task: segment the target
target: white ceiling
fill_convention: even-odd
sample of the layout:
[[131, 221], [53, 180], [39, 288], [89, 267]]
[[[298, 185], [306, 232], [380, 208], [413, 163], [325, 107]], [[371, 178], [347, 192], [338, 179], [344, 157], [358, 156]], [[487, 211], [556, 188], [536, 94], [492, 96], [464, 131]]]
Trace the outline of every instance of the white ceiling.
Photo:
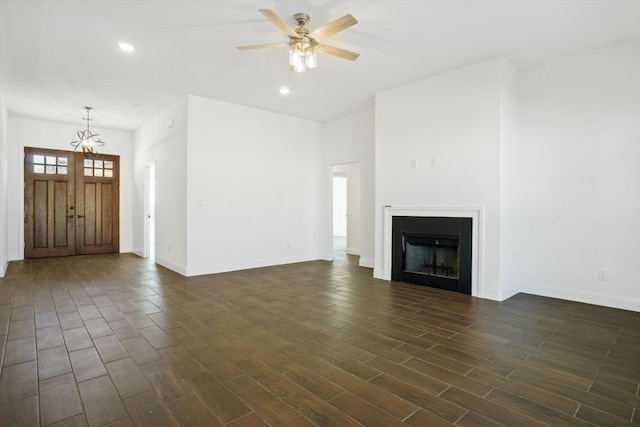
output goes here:
[[[519, 67], [527, 67], [566, 55], [629, 39], [640, 40], [640, 1], [506, 0], [378, 0], [65, 0], [0, 0], [0, 86], [10, 114], [81, 124], [85, 106], [94, 106], [94, 127], [133, 130], [187, 93], [323, 122], [371, 104], [374, 93], [494, 56], [503, 56]], [[319, 53], [319, 67], [301, 74], [289, 73], [286, 48], [240, 51], [235, 46], [285, 41], [289, 40], [257, 11], [268, 7], [293, 26], [292, 15], [300, 11], [311, 15], [311, 30], [351, 12], [360, 23], [325, 40], [328, 44], [362, 53], [355, 63]], [[128, 41], [138, 48], [133, 54], [125, 54], [117, 48], [118, 41]], [[291, 87], [291, 94], [284, 98], [277, 90], [284, 85]]]

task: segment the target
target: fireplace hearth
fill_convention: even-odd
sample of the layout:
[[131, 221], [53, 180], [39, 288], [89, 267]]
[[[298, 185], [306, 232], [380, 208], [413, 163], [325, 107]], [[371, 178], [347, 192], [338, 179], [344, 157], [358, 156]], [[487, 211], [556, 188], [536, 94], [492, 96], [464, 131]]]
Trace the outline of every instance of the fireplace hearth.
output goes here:
[[391, 276], [392, 280], [471, 294], [472, 218], [450, 217], [424, 217], [392, 216], [392, 265]]

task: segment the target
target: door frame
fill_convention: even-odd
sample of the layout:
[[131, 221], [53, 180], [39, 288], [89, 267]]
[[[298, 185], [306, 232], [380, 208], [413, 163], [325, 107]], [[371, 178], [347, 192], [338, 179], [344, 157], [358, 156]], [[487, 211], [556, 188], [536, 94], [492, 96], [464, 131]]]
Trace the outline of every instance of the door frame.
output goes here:
[[[10, 223], [15, 221], [18, 241], [21, 245], [18, 254], [14, 259], [25, 259], [26, 249], [26, 203], [25, 204], [27, 169], [27, 151], [41, 151], [45, 153], [65, 153], [71, 158], [77, 158], [75, 175], [82, 174], [84, 159], [102, 160], [101, 158], [114, 161], [113, 180], [102, 182], [111, 184], [115, 187], [112, 202], [113, 213], [111, 217], [112, 231], [111, 247], [108, 252], [96, 251], [96, 253], [120, 253], [121, 232], [120, 219], [121, 214], [120, 197], [120, 164], [122, 160], [120, 154], [100, 153], [95, 158], [91, 156], [86, 157], [76, 151], [53, 147], [35, 147], [23, 145], [18, 148], [22, 157], [18, 167], [14, 171], [19, 173], [14, 175], [16, 180], [21, 178], [23, 185], [21, 189], [17, 185], [13, 187], [16, 194], [15, 199], [19, 208], [14, 212], [19, 215], [13, 219], [10, 211], [9, 218]], [[83, 255], [79, 251], [76, 239], [74, 245], [75, 255]], [[79, 182], [76, 178], [74, 185], [76, 191]], [[76, 220], [74, 230], [78, 228], [80, 222]], [[90, 249], [83, 254], [94, 253]], [[105, 164], [104, 169], [112, 167]], [[77, 206], [75, 198], [73, 205]], [[103, 180], [98, 178], [97, 183]], [[9, 199], [13, 198], [9, 194]], [[95, 175], [98, 177], [103, 175]], [[86, 177], [92, 179], [94, 177]]]
[[[152, 206], [151, 184], [153, 180], [155, 188], [155, 177], [156, 165], [155, 161], [151, 161], [145, 168], [144, 197], [144, 222], [143, 251], [142, 255], [144, 258], [148, 258], [152, 256], [151, 251], [151, 237], [153, 234], [155, 240], [155, 206]], [[155, 200], [155, 193], [152, 198]], [[149, 217], [153, 214], [154, 218]]]
[[[361, 257], [362, 240], [363, 232], [362, 209], [363, 197], [362, 174], [362, 161], [352, 161], [350, 162], [334, 163], [329, 166], [329, 175], [328, 185], [329, 189], [328, 196], [328, 206], [326, 211], [328, 216], [328, 232], [324, 237], [329, 244], [328, 246], [330, 255], [326, 260], [333, 260], [333, 199], [334, 195], [333, 188], [333, 176], [345, 176], [347, 180], [347, 254]], [[360, 212], [356, 216], [349, 208], [349, 186], [354, 177], [345, 172], [344, 175], [341, 171], [344, 167], [353, 166], [357, 165], [357, 173], [359, 184], [357, 192], [360, 198]], [[349, 250], [349, 215], [353, 219], [357, 219], [357, 223], [359, 246], [357, 253]]]

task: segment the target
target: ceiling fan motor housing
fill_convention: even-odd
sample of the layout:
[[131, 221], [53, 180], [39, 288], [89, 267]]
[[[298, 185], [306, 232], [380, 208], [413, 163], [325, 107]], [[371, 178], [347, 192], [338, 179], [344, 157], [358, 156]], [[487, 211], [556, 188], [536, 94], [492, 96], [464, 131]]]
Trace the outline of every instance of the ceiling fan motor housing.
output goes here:
[[295, 29], [295, 32], [299, 34], [301, 37], [309, 33], [309, 29], [305, 26], [309, 23], [310, 19], [309, 15], [305, 13], [297, 13], [293, 16], [295, 21], [298, 26], [299, 27]]

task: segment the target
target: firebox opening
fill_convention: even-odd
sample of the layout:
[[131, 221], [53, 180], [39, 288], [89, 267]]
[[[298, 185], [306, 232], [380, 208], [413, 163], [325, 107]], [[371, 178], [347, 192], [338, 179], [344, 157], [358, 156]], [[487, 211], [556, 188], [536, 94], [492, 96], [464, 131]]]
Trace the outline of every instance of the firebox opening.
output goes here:
[[403, 264], [403, 270], [407, 272], [457, 279], [459, 278], [459, 238], [455, 236], [439, 236], [419, 235], [403, 233]]

